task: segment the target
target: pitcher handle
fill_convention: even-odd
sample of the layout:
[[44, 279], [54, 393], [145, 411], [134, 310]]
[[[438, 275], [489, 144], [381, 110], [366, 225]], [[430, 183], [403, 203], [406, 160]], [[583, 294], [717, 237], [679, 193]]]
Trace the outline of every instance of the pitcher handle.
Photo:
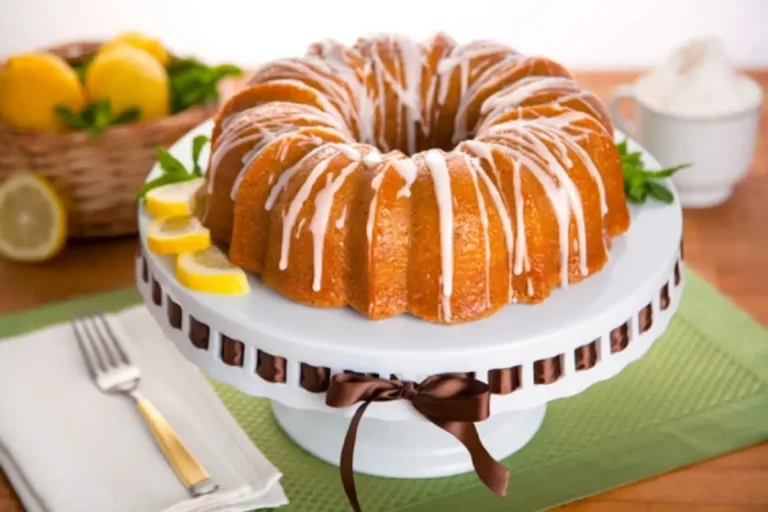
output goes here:
[[632, 101], [633, 107], [636, 100], [634, 88], [631, 84], [624, 84], [617, 87], [612, 91], [608, 104], [609, 112], [614, 121], [615, 125], [629, 137], [635, 138], [635, 123], [622, 114], [620, 107], [623, 101]]

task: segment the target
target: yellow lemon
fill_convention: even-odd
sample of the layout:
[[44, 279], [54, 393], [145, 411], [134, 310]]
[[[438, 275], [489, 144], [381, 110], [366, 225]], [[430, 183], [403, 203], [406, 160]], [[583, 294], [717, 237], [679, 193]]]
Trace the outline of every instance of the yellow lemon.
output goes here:
[[101, 46], [101, 51], [108, 50], [123, 43], [128, 45], [145, 51], [155, 58], [164, 68], [168, 63], [170, 59], [170, 55], [168, 51], [159, 40], [136, 32], [124, 32]]
[[156, 219], [149, 224], [147, 231], [147, 243], [150, 250], [155, 253], [162, 254], [176, 254], [199, 251], [208, 248], [210, 244], [210, 234], [208, 229], [204, 227], [195, 216], [184, 216], [182, 217], [172, 217]]
[[86, 74], [86, 90], [90, 101], [109, 100], [113, 114], [116, 115], [130, 108], [139, 108], [142, 120], [151, 120], [166, 116], [169, 110], [169, 91], [168, 76], [164, 67], [147, 52], [125, 44], [119, 44], [108, 50], [99, 52], [88, 67]]
[[180, 254], [177, 259], [176, 268], [176, 275], [179, 282], [190, 289], [201, 292], [236, 295], [247, 293], [249, 289], [248, 281], [244, 271], [230, 263], [224, 253], [214, 246], [201, 251]]
[[204, 181], [202, 177], [183, 182], [170, 184], [155, 188], [149, 191], [145, 196], [145, 204], [148, 212], [155, 217], [172, 217], [192, 215], [195, 208], [194, 206], [196, 193]]
[[67, 217], [64, 203], [50, 183], [42, 177], [29, 173], [21, 173], [10, 176], [0, 187], [0, 254], [10, 259], [21, 261], [43, 261], [52, 258], [64, 247], [67, 235]]
[[49, 53], [41, 52], [24, 54], [12, 57], [0, 69], [0, 119], [9, 125], [17, 128], [57, 133], [66, 131], [67, 126], [54, 110], [61, 105], [76, 113], [83, 108], [85, 101], [83, 89], [75, 72], [62, 58]]

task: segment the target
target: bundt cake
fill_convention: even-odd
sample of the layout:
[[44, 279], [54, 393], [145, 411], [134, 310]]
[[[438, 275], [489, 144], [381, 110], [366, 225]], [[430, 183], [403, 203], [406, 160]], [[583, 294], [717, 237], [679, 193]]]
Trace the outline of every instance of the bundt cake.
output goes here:
[[265, 284], [295, 302], [320, 307], [350, 306], [374, 320], [405, 312], [433, 322], [454, 323], [486, 317], [510, 302], [533, 303], [546, 299], [557, 285], [566, 286], [600, 270], [608, 260], [611, 238], [628, 230], [630, 219], [624, 195], [622, 169], [605, 105], [577, 83], [563, 66], [542, 57], [527, 57], [503, 45], [483, 41], [460, 45], [441, 33], [424, 44], [391, 35], [361, 40], [349, 48], [332, 41], [313, 44], [304, 57], [273, 61], [257, 71], [248, 86], [225, 102], [215, 120], [202, 219], [215, 241], [228, 248], [230, 262], [261, 276]]

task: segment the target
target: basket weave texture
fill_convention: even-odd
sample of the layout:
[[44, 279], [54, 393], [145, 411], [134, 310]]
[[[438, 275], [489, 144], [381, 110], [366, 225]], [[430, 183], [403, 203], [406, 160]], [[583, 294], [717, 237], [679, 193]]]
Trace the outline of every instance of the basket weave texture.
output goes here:
[[[200, 106], [191, 108], [177, 114], [149, 122], [113, 127], [93, 138], [83, 132], [54, 134], [15, 129], [0, 123], [0, 183], [18, 171], [30, 171], [48, 179], [66, 201], [68, 209], [69, 237], [74, 238], [108, 237], [133, 234], [137, 232], [136, 215], [136, 195], [156, 160], [157, 147], [168, 147], [184, 134], [216, 113], [216, 106]], [[101, 42], [78, 42], [47, 49], [70, 62], [75, 62], [95, 53]]]

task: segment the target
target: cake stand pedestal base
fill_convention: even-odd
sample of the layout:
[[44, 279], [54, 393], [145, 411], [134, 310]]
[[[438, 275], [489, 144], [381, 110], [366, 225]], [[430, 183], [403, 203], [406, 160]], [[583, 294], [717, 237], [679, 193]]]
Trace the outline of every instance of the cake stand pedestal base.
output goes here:
[[[356, 472], [377, 476], [399, 478], [428, 478], [449, 476], [473, 471], [473, 467], [467, 450], [454, 437], [426, 420], [419, 419], [400, 421], [381, 420], [364, 416], [359, 427], [354, 456], [354, 468]], [[309, 410], [292, 409], [273, 401], [272, 405], [275, 417], [284, 432], [298, 445], [313, 455], [330, 464], [338, 465], [342, 446], [351, 418], [343, 415]], [[533, 409], [495, 414], [486, 420], [476, 424], [481, 440], [494, 459], [500, 460], [516, 452], [528, 443], [542, 425], [547, 405], [542, 405]]]

